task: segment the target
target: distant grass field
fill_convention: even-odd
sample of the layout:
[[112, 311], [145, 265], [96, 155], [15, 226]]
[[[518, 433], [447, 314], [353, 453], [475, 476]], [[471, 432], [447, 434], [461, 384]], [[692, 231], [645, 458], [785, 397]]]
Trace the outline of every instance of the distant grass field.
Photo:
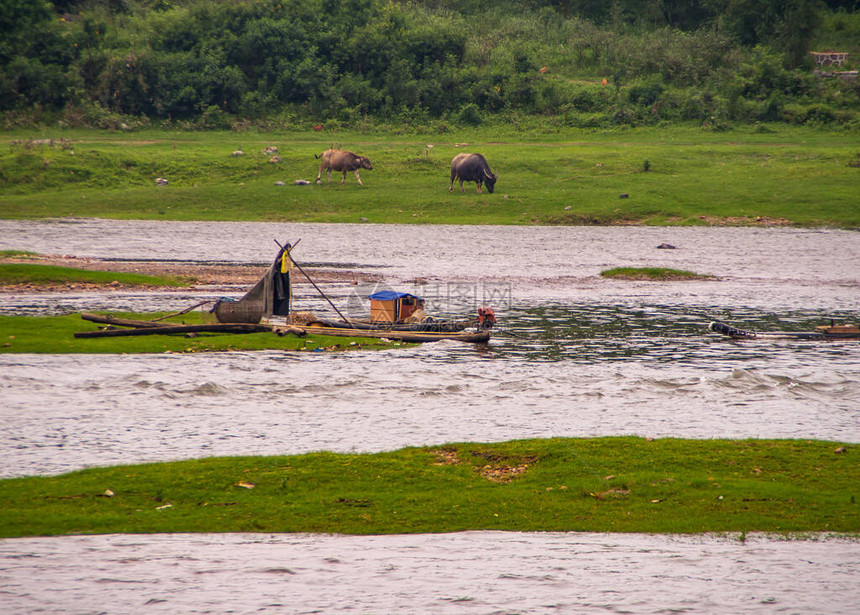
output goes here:
[[15, 250], [0, 250], [0, 258], [35, 258], [39, 256], [39, 254], [34, 252], [29, 251]]
[[693, 440], [618, 437], [513, 441], [498, 444], [462, 443], [371, 454], [340, 454], [321, 452], [295, 456], [218, 458], [89, 469], [58, 476], [0, 480], [0, 537], [72, 534], [178, 532], [307, 532], [375, 534], [488, 530], [693, 533], [708, 532], [841, 532], [856, 535], [860, 532], [860, 470], [851, 447], [837, 443], [801, 440]]
[[25, 284], [46, 285], [85, 284], [108, 285], [115, 282], [125, 286], [162, 286], [175, 287], [190, 286], [194, 280], [175, 276], [154, 276], [130, 273], [122, 273], [106, 271], [92, 271], [60, 266], [33, 264], [0, 263], [0, 284]]
[[[0, 218], [97, 217], [128, 219], [410, 223], [514, 224], [786, 225], [860, 227], [860, 139], [856, 134], [777, 125], [720, 132], [678, 127], [600, 131], [573, 130], [546, 135], [513, 127], [429, 135], [328, 132], [239, 133], [145, 130], [127, 133], [79, 130], [5, 133], [0, 140]], [[364, 188], [359, 188], [350, 172], [343, 187], [336, 172], [331, 184], [294, 185], [296, 179], [314, 182], [319, 167], [314, 155], [334, 145], [369, 156], [375, 169], [361, 171]], [[461, 152], [482, 152], [499, 178], [494, 194], [477, 194], [474, 183], [448, 193], [450, 158]], [[168, 185], [155, 185], [158, 177], [166, 179]], [[279, 148], [276, 153], [262, 151], [271, 146]]]

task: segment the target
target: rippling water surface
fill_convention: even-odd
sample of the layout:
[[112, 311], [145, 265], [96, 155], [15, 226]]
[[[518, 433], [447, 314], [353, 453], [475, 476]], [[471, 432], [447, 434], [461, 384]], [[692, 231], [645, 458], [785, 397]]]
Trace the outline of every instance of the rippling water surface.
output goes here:
[[[706, 323], [717, 318], [745, 328], [807, 330], [830, 321], [860, 321], [860, 233], [785, 229], [462, 227], [69, 221], [0, 221], [0, 248], [107, 258], [250, 263], [267, 263], [277, 249], [271, 239], [301, 241], [295, 256], [310, 267], [343, 268], [382, 275], [386, 284], [423, 295], [435, 311], [463, 316], [485, 301], [495, 306], [501, 329], [487, 347], [445, 342], [378, 352], [256, 353], [138, 356], [70, 355], [0, 355], [1, 476], [52, 474], [89, 466], [237, 454], [285, 454], [316, 450], [375, 451], [454, 441], [501, 441], [515, 438], [630, 434], [657, 437], [815, 438], [860, 443], [860, 342], [730, 341], [705, 332]], [[858, 572], [858, 544], [758, 542], [753, 546], [723, 540], [615, 536], [479, 534], [420, 537], [148, 537], [100, 537], [2, 542], [1, 590], [15, 597], [19, 612], [52, 611], [74, 595], [82, 606], [65, 612], [92, 612], [111, 589], [119, 602], [110, 612], [146, 610], [225, 611], [216, 605], [228, 602], [242, 612], [282, 609], [285, 590], [304, 611], [446, 612], [810, 612], [826, 596], [852, 594], [837, 580]], [[0, 297], [0, 313], [60, 313], [94, 309], [171, 310], [208, 298], [204, 292], [40, 294]], [[718, 276], [710, 281], [662, 283], [612, 281], [598, 276], [603, 268], [627, 266], [670, 266]], [[296, 301], [324, 315], [328, 305], [304, 286]], [[345, 310], [354, 287], [337, 283], [326, 289]], [[271, 564], [238, 566], [223, 542], [252, 560], [272, 558]], [[57, 585], [56, 592], [35, 592], [31, 580], [42, 575]], [[103, 558], [107, 569], [97, 573], [73, 562]], [[415, 587], [401, 585], [409, 574], [423, 577]], [[227, 571], [235, 569], [236, 586], [222, 583]], [[239, 588], [242, 580], [259, 590], [244, 595]], [[207, 594], [175, 590], [169, 588], [207, 588]], [[658, 250], [660, 243], [672, 243], [678, 250]], [[369, 565], [367, 578], [355, 571]]]
[[710, 615], [733, 615], [739, 613], [854, 613], [860, 593], [856, 583], [860, 562], [857, 543], [838, 539], [787, 541], [748, 535], [747, 541], [706, 536], [676, 537], [601, 534], [467, 532], [454, 534], [402, 536], [230, 535], [91, 536], [0, 541], [0, 593], [15, 595], [16, 612], [85, 613], [481, 613], [706, 613]]

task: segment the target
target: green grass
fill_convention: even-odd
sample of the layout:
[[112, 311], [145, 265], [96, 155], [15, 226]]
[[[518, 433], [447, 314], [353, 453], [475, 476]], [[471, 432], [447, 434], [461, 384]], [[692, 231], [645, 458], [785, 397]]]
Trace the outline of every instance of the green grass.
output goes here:
[[666, 281], [684, 280], [707, 279], [713, 279], [714, 276], [702, 274], [698, 274], [690, 271], [658, 267], [618, 267], [602, 271], [601, 276], [610, 278], [632, 280], [643, 280]]
[[[514, 126], [428, 135], [366, 134], [357, 132], [283, 133], [190, 132], [147, 130], [126, 134], [80, 130], [6, 133], [0, 140], [0, 218], [83, 217], [127, 219], [417, 223], [510, 224], [652, 224], [656, 225], [753, 224], [860, 227], [860, 211], [856, 198], [860, 169], [848, 165], [857, 159], [860, 148], [856, 134], [779, 125], [759, 131], [749, 128], [714, 134], [691, 126], [607, 131], [566, 130], [555, 133], [538, 132]], [[375, 169], [361, 172], [365, 188], [358, 187], [351, 173], [342, 187], [338, 179], [326, 185], [295, 186], [294, 179], [315, 180], [319, 163], [313, 157], [334, 144], [369, 156]], [[448, 191], [450, 158], [466, 150], [484, 153], [499, 178], [494, 194], [477, 194], [473, 183], [464, 193]], [[12, 144], [18, 139], [67, 137], [63, 146]], [[278, 146], [282, 162], [274, 164], [262, 150], [268, 145]], [[168, 186], [156, 186], [156, 177], [168, 178]], [[234, 157], [230, 153], [240, 148], [246, 155]]]
[[39, 256], [38, 253], [28, 251], [18, 250], [0, 250], [0, 258], [26, 258], [35, 257]]
[[108, 285], [116, 282], [125, 286], [159, 286], [180, 287], [193, 285], [194, 280], [190, 278], [174, 276], [154, 276], [139, 274], [104, 271], [94, 271], [50, 265], [28, 264], [6, 264], [0, 263], [0, 285], [24, 284], [45, 285], [85, 284]]
[[[221, 351], [296, 350], [319, 351], [353, 349], [384, 348], [408, 345], [397, 342], [387, 342], [370, 338], [347, 338], [318, 335], [309, 335], [303, 339], [290, 334], [280, 337], [272, 333], [233, 334], [227, 333], [198, 333], [197, 337], [187, 338], [183, 334], [85, 339], [73, 338], [76, 331], [96, 331], [100, 326], [81, 319], [80, 313], [60, 316], [0, 316], [0, 353], [28, 353], [51, 354], [76, 353], [101, 354], [161, 353], [165, 352], [188, 353]], [[203, 321], [203, 313], [193, 312], [164, 320], [164, 324], [197, 324]], [[160, 317], [165, 314], [113, 314], [122, 318], [150, 320]]]
[[857, 451], [838, 452], [838, 443], [791, 440], [697, 440], [612, 438], [528, 440], [494, 444], [465, 443], [373, 454], [314, 453], [294, 456], [218, 458], [90, 469], [59, 476], [0, 480], [0, 537], [65, 534], [179, 532], [315, 532], [357, 534], [436, 532], [486, 530], [682, 533], [719, 532], [841, 532], [856, 534], [860, 531], [860, 466], [853, 457]]

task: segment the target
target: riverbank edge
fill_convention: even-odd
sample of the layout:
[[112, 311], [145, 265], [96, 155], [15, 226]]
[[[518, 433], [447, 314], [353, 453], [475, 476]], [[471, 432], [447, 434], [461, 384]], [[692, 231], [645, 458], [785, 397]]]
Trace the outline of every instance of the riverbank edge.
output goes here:
[[[210, 292], [221, 290], [232, 291], [239, 289], [248, 289], [264, 276], [271, 263], [191, 263], [135, 259], [121, 260], [61, 254], [6, 255], [0, 252], [0, 264], [47, 265], [83, 271], [104, 272], [149, 276], [156, 278], [180, 278], [187, 281], [186, 288], [195, 289], [203, 288]], [[102, 283], [47, 283], [35, 281], [5, 283], [0, 277], [0, 293], [41, 292], [61, 293], [110, 288], [120, 289], [128, 285], [121, 283], [115, 284], [111, 281]], [[381, 280], [381, 276], [350, 270], [336, 270], [304, 266], [305, 270], [317, 281], [329, 283], [372, 283]], [[300, 285], [310, 284], [306, 277], [297, 275], [293, 277], [293, 283]], [[155, 290], [171, 287], [167, 285], [149, 284], [139, 288]]]

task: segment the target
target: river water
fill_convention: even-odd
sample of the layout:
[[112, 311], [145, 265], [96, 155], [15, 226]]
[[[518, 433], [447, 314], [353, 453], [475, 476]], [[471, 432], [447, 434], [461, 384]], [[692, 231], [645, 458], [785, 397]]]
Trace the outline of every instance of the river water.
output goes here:
[[575, 533], [466, 532], [442, 535], [364, 536], [213, 534], [134, 536], [122, 535], [0, 540], [0, 592], [8, 613], [420, 613], [436, 614], [633, 613], [769, 614], [780, 613], [856, 613], [860, 591], [856, 580], [860, 561], [857, 543], [837, 538], [791, 541], [748, 535], [746, 541], [710, 536], [657, 536]]
[[[860, 321], [860, 234], [852, 231], [726, 228], [482, 227], [108, 221], [104, 220], [0, 221], [0, 247], [88, 257], [248, 264], [268, 262], [278, 250], [272, 240], [296, 242], [296, 260], [308, 266], [378, 274], [386, 285], [422, 295], [430, 312], [462, 316], [491, 303], [501, 328], [488, 347], [447, 342], [380, 351], [133, 356], [73, 355], [0, 355], [1, 476], [53, 474], [91, 466], [225, 455], [286, 454], [320, 450], [368, 452], [455, 441], [499, 441], [528, 437], [620, 435], [703, 438], [811, 438], [860, 443], [860, 342], [732, 341], [706, 332], [707, 323], [716, 318], [744, 328], [805, 330], [830, 321]], [[787, 542], [759, 538], [754, 543], [707, 537], [469, 533], [418, 537], [223, 536], [103, 537], [16, 540], [0, 542], [0, 589], [18, 612], [131, 612], [139, 610], [198, 612], [642, 612], [845, 612], [857, 604], [858, 543], [838, 540]], [[0, 296], [0, 313], [59, 313], [93, 309], [172, 310], [225, 292], [194, 291]], [[598, 274], [614, 266], [667, 266], [717, 276], [715, 280], [664, 283], [613, 281]], [[345, 283], [324, 288], [341, 310], [363, 309], [354, 299], [370, 289]], [[307, 284], [296, 294], [297, 307], [335, 315]]]

